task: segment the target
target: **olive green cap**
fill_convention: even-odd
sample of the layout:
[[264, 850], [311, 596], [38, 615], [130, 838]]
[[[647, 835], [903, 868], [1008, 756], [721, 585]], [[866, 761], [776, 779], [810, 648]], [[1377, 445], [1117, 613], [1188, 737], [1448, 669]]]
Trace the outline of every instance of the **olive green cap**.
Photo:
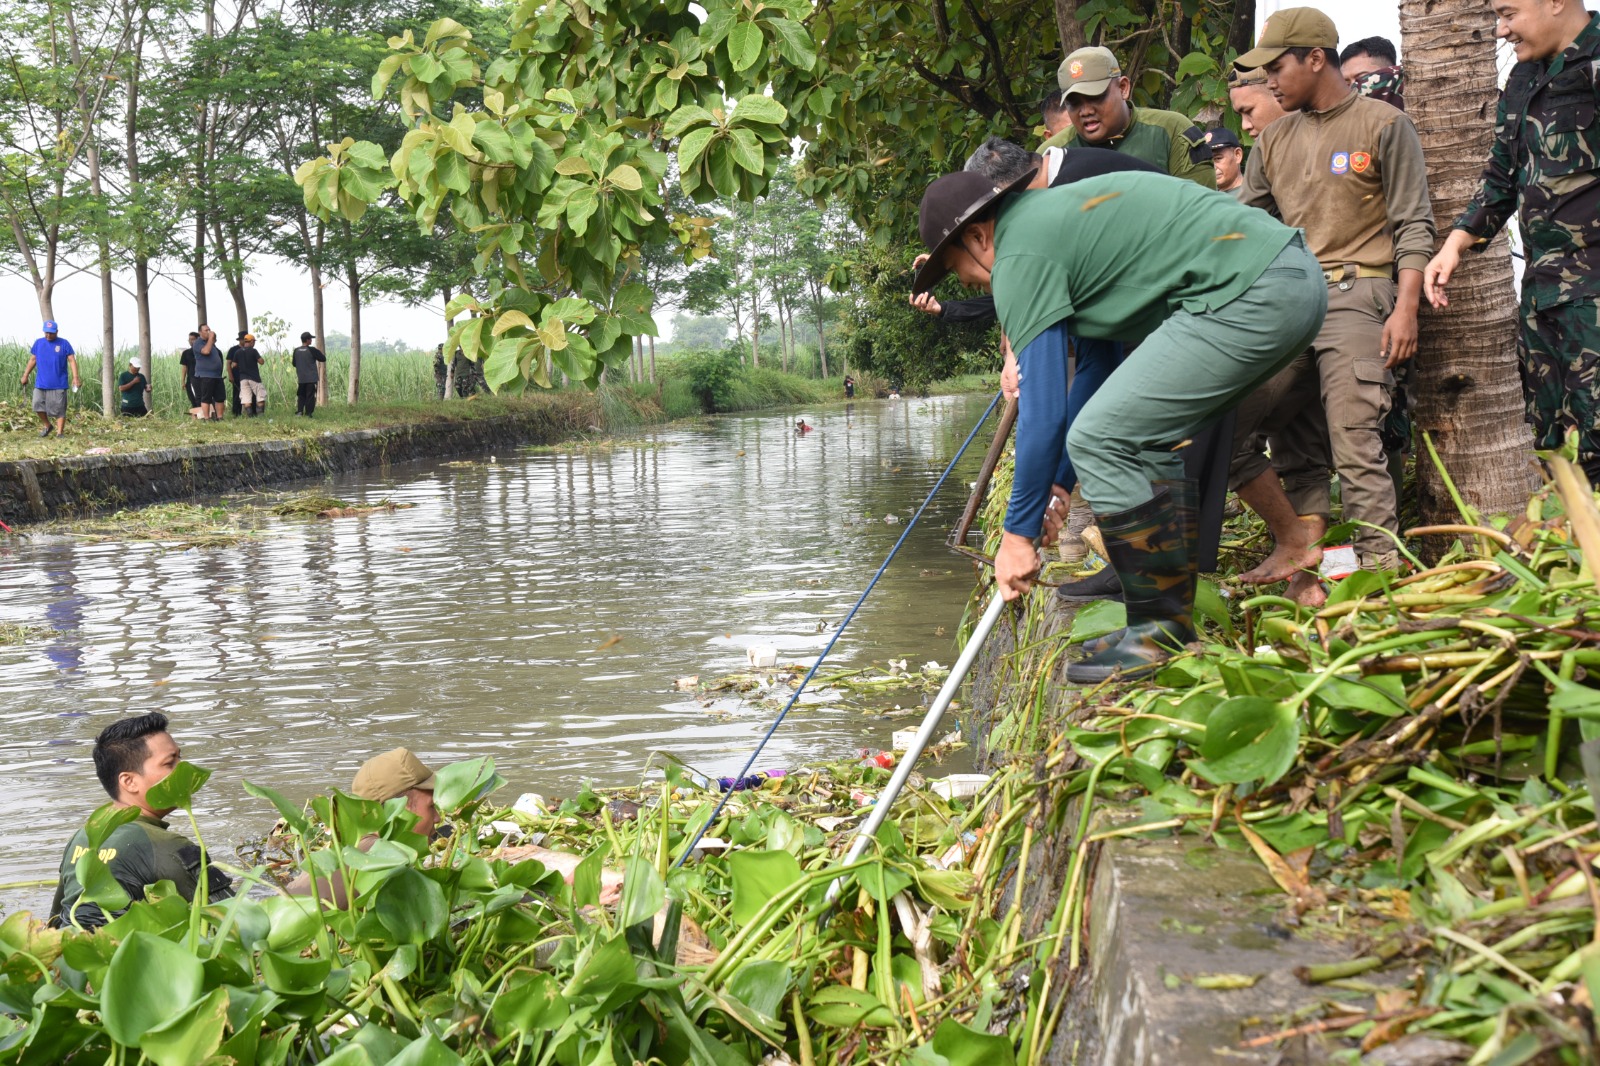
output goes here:
[[1318, 9], [1307, 7], [1284, 8], [1270, 15], [1263, 25], [1255, 48], [1239, 56], [1233, 66], [1242, 71], [1263, 67], [1277, 59], [1292, 47], [1319, 47], [1334, 51], [1338, 44], [1338, 32], [1332, 20]]
[[356, 796], [367, 800], [384, 801], [403, 795], [411, 789], [433, 790], [435, 786], [435, 773], [407, 749], [402, 747], [371, 758], [358, 769], [350, 791]]
[[1078, 49], [1071, 53], [1063, 60], [1058, 69], [1058, 82], [1065, 95], [1083, 95], [1093, 97], [1105, 92], [1113, 80], [1123, 75], [1119, 63], [1110, 49], [1098, 46], [1091, 46]]

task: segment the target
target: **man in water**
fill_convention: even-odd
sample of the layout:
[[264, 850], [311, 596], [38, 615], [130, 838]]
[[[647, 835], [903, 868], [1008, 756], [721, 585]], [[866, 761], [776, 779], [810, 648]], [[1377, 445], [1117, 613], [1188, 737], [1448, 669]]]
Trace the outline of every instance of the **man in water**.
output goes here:
[[[154, 712], [113, 722], [96, 737], [93, 756], [97, 777], [117, 808], [138, 808], [139, 816], [114, 830], [100, 845], [99, 857], [133, 902], [144, 899], [148, 887], [160, 881], [171, 881], [185, 901], [195, 899], [202, 875], [206, 878], [208, 900], [215, 901], [233, 896], [232, 880], [214, 866], [201, 866], [204, 856], [199, 846], [171, 829], [165, 818], [175, 808], [151, 806], [148, 791], [168, 777], [181, 759], [181, 750], [168, 731], [167, 716]], [[75, 833], [62, 855], [58, 887], [50, 907], [49, 924], [58, 927], [98, 928], [123, 912], [108, 915], [96, 903], [80, 902], [84, 889], [77, 876], [77, 864], [88, 850], [87, 827]]]

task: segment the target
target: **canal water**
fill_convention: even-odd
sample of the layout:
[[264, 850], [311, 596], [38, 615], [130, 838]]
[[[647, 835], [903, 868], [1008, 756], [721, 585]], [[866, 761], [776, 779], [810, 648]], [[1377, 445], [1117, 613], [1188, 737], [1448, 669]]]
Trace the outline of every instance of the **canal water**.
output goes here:
[[[351, 501], [415, 505], [365, 518], [268, 521], [257, 536], [231, 547], [181, 550], [145, 543], [0, 540], [0, 620], [43, 628], [21, 645], [0, 647], [0, 703], [5, 785], [0, 808], [11, 828], [0, 839], [0, 882], [53, 876], [67, 838], [104, 796], [93, 775], [92, 737], [118, 716], [161, 710], [189, 760], [216, 772], [195, 810], [208, 843], [227, 859], [233, 842], [259, 837], [275, 818], [269, 807], [243, 792], [241, 780], [272, 786], [296, 800], [348, 782], [365, 757], [403, 744], [434, 765], [488, 753], [517, 792], [568, 795], [586, 779], [600, 786], [639, 783], [666, 752], [711, 775], [735, 773], [776, 712], [744, 698], [703, 699], [673, 686], [683, 676], [708, 681], [747, 669], [748, 647], [775, 646], [782, 662], [808, 661], [821, 650], [989, 400], [970, 396], [839, 404], [803, 413], [815, 431], [797, 436], [794, 413], [730, 416], [659, 430], [636, 442], [557, 455], [521, 451], [462, 462], [421, 462], [353, 473], [310, 486]], [[944, 548], [993, 429], [981, 433], [829, 660], [829, 669], [903, 660], [949, 664], [972, 576], [969, 563]], [[758, 764], [775, 768], [850, 756], [858, 746], [888, 747], [892, 731], [914, 723], [836, 701], [797, 705]], [[0, 892], [0, 908], [44, 907], [49, 889]], [[926, 702], [921, 693], [902, 693], [907, 711]]]

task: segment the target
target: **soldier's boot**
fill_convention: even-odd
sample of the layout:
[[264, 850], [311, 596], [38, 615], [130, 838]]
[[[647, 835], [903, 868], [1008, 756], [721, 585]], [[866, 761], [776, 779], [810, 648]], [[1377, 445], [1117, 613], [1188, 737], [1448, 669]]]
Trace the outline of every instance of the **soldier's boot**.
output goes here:
[[[1197, 588], [1200, 522], [1198, 481], [1190, 479], [1160, 481], [1153, 484], [1158, 491], [1165, 486], [1169, 492], [1181, 527], [1189, 574], [1191, 605]], [[1083, 657], [1091, 656], [1119, 641], [1126, 632], [1125, 628], [1083, 642], [1079, 650]]]
[[1098, 517], [1110, 562], [1123, 584], [1129, 624], [1118, 640], [1086, 659], [1068, 664], [1067, 679], [1073, 683], [1097, 683], [1115, 677], [1131, 679], [1149, 675], [1195, 637], [1192, 621], [1194, 590], [1194, 566], [1171, 490], [1163, 485], [1151, 500], [1124, 511]]

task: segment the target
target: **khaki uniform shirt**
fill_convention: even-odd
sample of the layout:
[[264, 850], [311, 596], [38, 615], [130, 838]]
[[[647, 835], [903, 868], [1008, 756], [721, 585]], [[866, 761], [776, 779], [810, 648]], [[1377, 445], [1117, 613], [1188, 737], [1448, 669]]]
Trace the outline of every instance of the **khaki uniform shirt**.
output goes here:
[[1242, 203], [1267, 210], [1306, 233], [1308, 248], [1327, 271], [1351, 264], [1375, 275], [1401, 269], [1423, 270], [1433, 253], [1435, 230], [1421, 145], [1411, 119], [1389, 104], [1351, 93], [1328, 111], [1296, 111], [1271, 124], [1262, 133], [1247, 162]]

